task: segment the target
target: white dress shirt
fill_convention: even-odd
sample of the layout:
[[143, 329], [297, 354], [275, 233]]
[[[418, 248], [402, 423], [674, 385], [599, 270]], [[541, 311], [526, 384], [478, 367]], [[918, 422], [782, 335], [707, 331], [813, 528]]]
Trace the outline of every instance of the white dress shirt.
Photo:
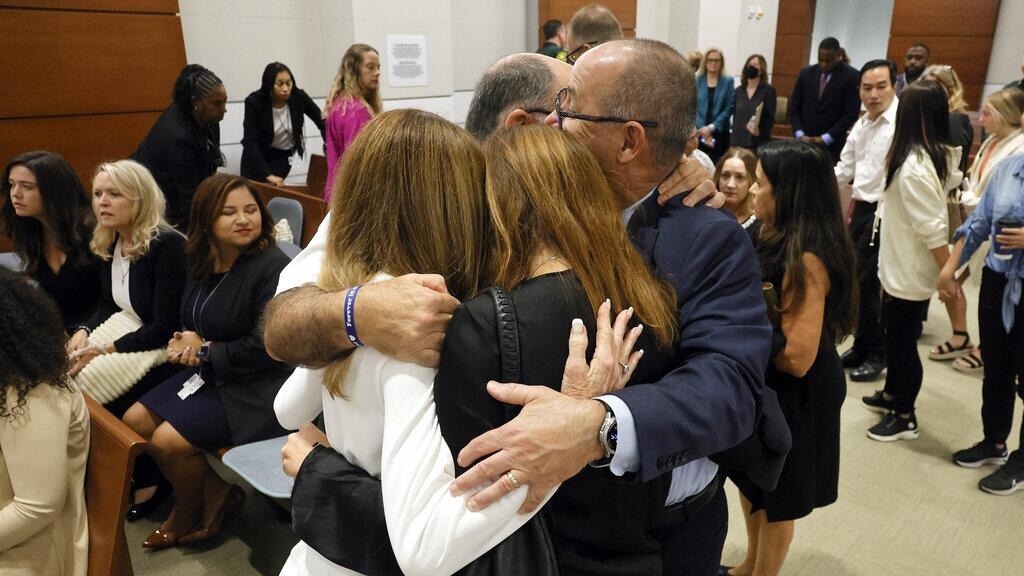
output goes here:
[[894, 98], [890, 105], [883, 114], [872, 122], [867, 114], [860, 117], [854, 125], [841, 152], [839, 163], [833, 168], [840, 187], [853, 180], [853, 200], [871, 203], [877, 203], [885, 186], [885, 162], [894, 134], [898, 99]]

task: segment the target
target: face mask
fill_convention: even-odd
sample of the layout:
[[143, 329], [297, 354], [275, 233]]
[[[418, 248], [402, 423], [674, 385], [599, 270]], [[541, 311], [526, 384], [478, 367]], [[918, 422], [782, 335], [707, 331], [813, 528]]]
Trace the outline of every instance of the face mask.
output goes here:
[[758, 77], [760, 73], [759, 69], [752, 65], [749, 64], [744, 67], [743, 72], [744, 77], [748, 79], [753, 79]]

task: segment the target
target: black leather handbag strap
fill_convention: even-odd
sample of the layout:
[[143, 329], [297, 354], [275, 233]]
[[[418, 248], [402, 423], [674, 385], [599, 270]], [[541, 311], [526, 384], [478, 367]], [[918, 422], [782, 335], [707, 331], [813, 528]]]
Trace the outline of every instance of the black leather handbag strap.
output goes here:
[[487, 289], [493, 299], [496, 310], [498, 343], [500, 352], [500, 376], [503, 382], [521, 382], [521, 366], [517, 316], [511, 296], [502, 288], [496, 286]]

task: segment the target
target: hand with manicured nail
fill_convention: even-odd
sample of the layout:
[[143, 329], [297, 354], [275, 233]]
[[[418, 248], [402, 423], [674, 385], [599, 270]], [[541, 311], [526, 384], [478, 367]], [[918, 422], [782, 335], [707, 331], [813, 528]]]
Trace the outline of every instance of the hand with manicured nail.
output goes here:
[[574, 398], [589, 399], [622, 388], [628, 381], [643, 354], [643, 350], [632, 352], [642, 330], [642, 324], [627, 331], [628, 324], [633, 315], [633, 308], [620, 311], [613, 327], [610, 320], [611, 303], [607, 300], [598, 308], [595, 351], [589, 365], [586, 358], [588, 338], [583, 320], [574, 319], [569, 339], [569, 355], [566, 361], [561, 388], [561, 392]]

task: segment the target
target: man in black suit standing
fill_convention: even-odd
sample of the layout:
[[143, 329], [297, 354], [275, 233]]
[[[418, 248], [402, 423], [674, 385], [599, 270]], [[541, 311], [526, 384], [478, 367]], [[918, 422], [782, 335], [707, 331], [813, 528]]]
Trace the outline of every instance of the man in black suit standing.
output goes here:
[[847, 133], [857, 119], [860, 107], [858, 88], [858, 71], [840, 60], [840, 44], [835, 38], [827, 37], [818, 46], [818, 64], [808, 66], [802, 69], [795, 84], [789, 104], [789, 120], [795, 136], [803, 140], [818, 143], [826, 148], [836, 163], [846, 142]]

